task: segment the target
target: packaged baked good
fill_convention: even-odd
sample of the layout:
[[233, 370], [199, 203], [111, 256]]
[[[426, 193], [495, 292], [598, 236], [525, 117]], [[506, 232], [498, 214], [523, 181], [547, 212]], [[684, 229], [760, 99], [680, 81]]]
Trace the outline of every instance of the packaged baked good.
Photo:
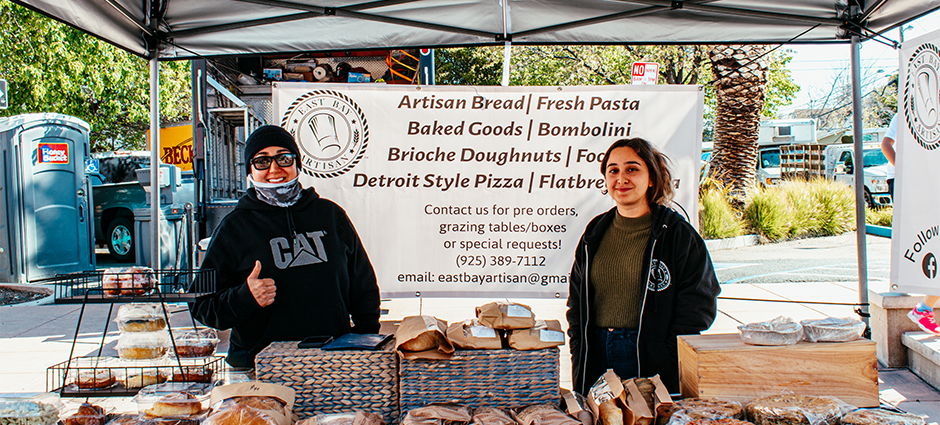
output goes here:
[[63, 406], [58, 395], [51, 393], [40, 393], [38, 394], [8, 394], [0, 395], [0, 425], [54, 425], [59, 418], [60, 412]]
[[670, 405], [659, 406], [656, 412], [656, 425], [679, 425], [670, 421], [673, 416], [684, 416], [687, 421], [702, 419], [722, 419], [727, 418], [740, 419], [744, 419], [743, 406], [737, 402], [714, 399], [692, 398], [688, 398], [675, 401]]
[[107, 417], [107, 413], [102, 407], [95, 405], [86, 402], [82, 404], [73, 412], [72, 412], [65, 417], [61, 421], [63, 425], [105, 425]]
[[206, 328], [200, 329], [190, 329], [174, 331], [173, 335], [175, 346], [176, 355], [183, 358], [195, 358], [208, 357], [213, 355], [220, 340], [219, 340], [216, 329]]
[[84, 368], [79, 369], [75, 369], [74, 377], [73, 381], [79, 389], [86, 390], [97, 390], [111, 388], [116, 384], [117, 378], [112, 370], [106, 367], [92, 368], [88, 369]]
[[159, 303], [133, 303], [123, 305], [118, 309], [118, 313], [115, 321], [118, 327], [121, 332], [153, 332], [162, 330], [166, 328], [166, 322], [163, 309]]
[[[721, 419], [699, 419], [691, 420], [684, 425], [754, 425], [750, 422], [731, 418], [725, 418]], [[671, 424], [674, 425], [680, 425], [678, 424]]]
[[775, 395], [758, 398], [747, 404], [745, 410], [747, 419], [757, 425], [795, 425], [799, 424], [814, 425], [838, 425], [842, 412], [842, 403], [832, 398], [795, 395]]
[[530, 307], [526, 305], [518, 303], [506, 301], [497, 301], [476, 307], [476, 315], [482, 325], [497, 329], [523, 329], [535, 327], [535, 316]]
[[166, 382], [168, 378], [157, 368], [127, 368], [127, 371], [123, 381], [124, 386], [129, 389], [137, 389], [156, 384]]
[[137, 403], [139, 412], [149, 418], [192, 418], [202, 413], [210, 394], [211, 386], [207, 384], [169, 382], [145, 387], [132, 399]]
[[502, 349], [502, 338], [498, 330], [482, 325], [478, 319], [468, 319], [461, 322], [457, 322], [450, 325], [447, 329], [446, 335], [453, 345], [459, 348], [468, 349]]
[[475, 409], [472, 416], [471, 423], [477, 425], [517, 425], [516, 421], [511, 416], [508, 412], [498, 408], [488, 406], [484, 406]]
[[115, 297], [120, 295], [120, 287], [119, 274], [113, 269], [107, 269], [102, 275], [102, 287], [104, 295], [110, 297]]
[[894, 412], [882, 409], [859, 409], [846, 414], [841, 420], [841, 424], [846, 425], [925, 425], [925, 420], [918, 416], [910, 414]]
[[182, 369], [178, 366], [173, 368], [173, 371], [170, 380], [174, 382], [210, 383], [212, 382], [213, 370], [205, 366], [183, 366]]
[[[254, 382], [217, 386], [213, 388], [211, 396], [211, 406], [214, 413], [206, 420], [211, 425], [276, 425], [292, 425], [292, 409], [295, 395], [295, 391], [289, 387], [275, 384], [255, 381]], [[215, 414], [235, 408], [237, 411], [223, 415]]]
[[466, 406], [455, 404], [442, 403], [440, 404], [431, 404], [425, 407], [413, 409], [406, 413], [400, 425], [467, 425], [472, 419], [471, 409]]
[[797, 343], [803, 338], [803, 333], [802, 326], [789, 317], [779, 316], [769, 321], [757, 322], [738, 326], [739, 332], [742, 339], [746, 344], [771, 346], [792, 345]]
[[106, 425], [155, 425], [154, 420], [150, 419], [143, 418], [140, 414], [120, 414], [118, 415], [111, 415], [109, 421]]
[[508, 345], [513, 348], [519, 350], [533, 350], [553, 347], [564, 345], [565, 341], [565, 334], [558, 320], [537, 320], [532, 328], [526, 329], [514, 329], [507, 332]]
[[520, 425], [580, 425], [580, 422], [558, 409], [554, 404], [536, 404], [524, 407], [515, 411], [515, 418]]
[[435, 349], [439, 352], [445, 354], [451, 354], [455, 351], [450, 341], [446, 337], [447, 323], [432, 316], [425, 316], [410, 316], [403, 318], [396, 332], [396, 348], [403, 351], [420, 352]]
[[578, 420], [583, 425], [594, 425], [594, 416], [589, 407], [586, 398], [575, 392], [561, 388], [562, 403], [563, 402], [562, 406], [567, 414]]
[[115, 347], [121, 359], [126, 360], [141, 360], [156, 359], [166, 355], [171, 344], [169, 333], [165, 331], [158, 331], [154, 332], [132, 332], [122, 333]]
[[865, 323], [861, 320], [850, 318], [842, 318], [828, 317], [824, 319], [802, 320], [800, 323], [803, 329], [804, 340], [811, 342], [841, 342], [852, 341], [860, 338], [866, 327]]
[[268, 414], [263, 410], [259, 409], [243, 404], [232, 402], [212, 412], [203, 423], [203, 425], [277, 425], [277, 422]]
[[357, 413], [348, 412], [350, 413], [320, 414], [314, 415], [314, 416], [297, 422], [295, 425], [352, 425], [354, 424]]
[[123, 274], [124, 278], [121, 283], [121, 295], [144, 295], [150, 292], [154, 287], [156, 283], [156, 277], [154, 271], [148, 267], [133, 266], [125, 269]]

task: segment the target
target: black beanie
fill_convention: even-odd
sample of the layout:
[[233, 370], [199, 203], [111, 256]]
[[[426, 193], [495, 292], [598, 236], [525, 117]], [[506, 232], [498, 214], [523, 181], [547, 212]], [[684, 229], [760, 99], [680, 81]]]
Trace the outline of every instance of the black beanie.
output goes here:
[[250, 160], [260, 151], [271, 146], [277, 146], [287, 149], [296, 156], [295, 164], [298, 164], [300, 160], [299, 148], [295, 140], [291, 134], [281, 127], [274, 125], [266, 125], [256, 129], [248, 138], [246, 142], [245, 151], [246, 171], [249, 176], [251, 173], [251, 164]]

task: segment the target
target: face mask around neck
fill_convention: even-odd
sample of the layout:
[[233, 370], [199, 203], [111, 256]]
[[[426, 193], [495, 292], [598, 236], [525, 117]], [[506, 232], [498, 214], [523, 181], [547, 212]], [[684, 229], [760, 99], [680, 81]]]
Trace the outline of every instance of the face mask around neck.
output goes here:
[[299, 182], [299, 177], [289, 181], [280, 183], [275, 183], [257, 182], [249, 177], [252, 185], [255, 189], [260, 200], [270, 205], [280, 207], [288, 207], [293, 205], [300, 199], [302, 192], [302, 188]]

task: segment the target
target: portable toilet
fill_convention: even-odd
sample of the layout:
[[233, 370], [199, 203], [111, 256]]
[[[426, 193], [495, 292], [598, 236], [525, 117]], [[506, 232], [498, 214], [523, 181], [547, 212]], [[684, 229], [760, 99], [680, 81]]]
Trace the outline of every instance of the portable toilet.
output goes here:
[[0, 227], [0, 281], [20, 283], [33, 282], [61, 274], [91, 270], [95, 268], [92, 192], [85, 176], [85, 160], [89, 155], [89, 125], [82, 120], [69, 116], [51, 113], [39, 113], [0, 118]]

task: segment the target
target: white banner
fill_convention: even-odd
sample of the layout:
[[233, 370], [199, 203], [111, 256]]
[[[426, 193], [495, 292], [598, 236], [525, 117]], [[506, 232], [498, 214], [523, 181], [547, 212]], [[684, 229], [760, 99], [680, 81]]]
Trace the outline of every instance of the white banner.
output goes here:
[[604, 178], [599, 165], [608, 146], [617, 139], [644, 136], [671, 158], [677, 208], [697, 224], [697, 191], [700, 165], [703, 95], [697, 86], [493, 87], [432, 86], [397, 86], [364, 84], [274, 83], [273, 96], [276, 120], [299, 140], [304, 168], [303, 185], [315, 187], [319, 194], [342, 205], [354, 223], [372, 261], [383, 297], [565, 297], [575, 248], [588, 220], [614, 206], [610, 196], [602, 194]]
[[935, 186], [940, 180], [940, 110], [940, 30], [904, 43], [901, 50], [896, 151], [896, 170], [894, 211], [893, 215], [891, 279], [892, 289], [899, 292], [933, 295], [940, 295], [940, 286], [937, 279], [937, 256], [940, 251], [940, 200]]

